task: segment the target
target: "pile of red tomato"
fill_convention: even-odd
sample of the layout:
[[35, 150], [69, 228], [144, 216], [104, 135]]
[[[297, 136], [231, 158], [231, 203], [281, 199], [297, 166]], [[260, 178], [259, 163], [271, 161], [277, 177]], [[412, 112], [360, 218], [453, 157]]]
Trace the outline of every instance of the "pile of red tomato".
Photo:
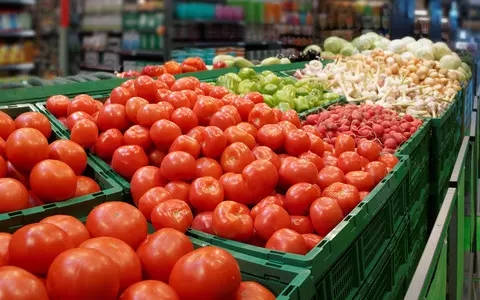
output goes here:
[[0, 298], [11, 300], [50, 300], [79, 299], [125, 300], [146, 299], [185, 300], [204, 299], [218, 300], [231, 299], [243, 300], [260, 299], [268, 300], [276, 298], [268, 289], [255, 282], [242, 282], [239, 265], [234, 257], [225, 250], [211, 246], [194, 250], [194, 246], [185, 234], [173, 229], [165, 228], [147, 236], [147, 221], [138, 209], [124, 202], [107, 202], [96, 207], [88, 216], [85, 225], [73, 216], [57, 215], [45, 218], [38, 223], [24, 226], [12, 234], [0, 232]]
[[323, 141], [317, 129], [310, 125], [302, 126], [297, 113], [292, 110], [284, 112], [265, 105], [261, 94], [253, 92], [243, 97], [229, 93], [224, 87], [213, 86], [190, 76], [177, 80], [171, 75], [163, 74], [156, 80], [144, 75], [128, 81], [113, 90], [110, 97], [103, 105], [86, 95], [77, 96], [71, 101], [65, 96], [56, 96], [47, 100], [47, 108], [71, 130], [71, 139], [86, 148], [90, 148], [119, 174], [130, 181], [132, 199], [147, 220], [151, 221], [155, 229], [172, 228], [185, 232], [189, 227], [225, 238], [286, 252], [306, 254], [352, 210], [399, 161], [393, 154], [381, 153], [382, 147], [374, 141], [365, 139], [356, 142], [350, 135], [338, 135], [333, 146]]
[[75, 142], [64, 139], [53, 141], [50, 145], [48, 141], [52, 131], [51, 125], [46, 116], [38, 112], [26, 112], [21, 114], [14, 120], [4, 112], [0, 112], [0, 213], [10, 212], [48, 203], [62, 201], [100, 191], [99, 185], [91, 178], [82, 176], [87, 166], [87, 157], [84, 149]]
[[171, 75], [186, 73], [203, 71], [207, 70], [206, 64], [201, 58], [197, 57], [189, 57], [181, 63], [174, 61], [169, 61], [162, 65], [148, 65], [143, 68], [141, 72], [130, 70], [126, 72], [117, 73], [117, 77], [126, 78], [137, 77], [141, 75], [146, 75], [152, 77], [157, 77], [163, 74], [173, 74]]

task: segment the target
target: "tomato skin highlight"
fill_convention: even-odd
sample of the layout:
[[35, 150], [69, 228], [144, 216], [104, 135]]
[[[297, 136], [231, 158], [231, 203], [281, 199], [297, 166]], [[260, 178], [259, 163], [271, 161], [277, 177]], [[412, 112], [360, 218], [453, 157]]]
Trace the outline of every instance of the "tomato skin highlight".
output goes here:
[[119, 300], [127, 300], [150, 299], [175, 300], [180, 300], [180, 299], [174, 289], [167, 284], [161, 281], [155, 280], [145, 280], [140, 282], [139, 282], [132, 285], [126, 290], [121, 294]]
[[276, 231], [270, 238], [264, 248], [280, 251], [286, 252], [303, 255], [307, 254], [307, 247], [304, 238], [298, 233], [292, 230], [287, 228], [283, 228]]
[[63, 201], [71, 198], [75, 195], [77, 186], [77, 179], [75, 173], [68, 165], [61, 161], [48, 159], [37, 164], [32, 170], [30, 174], [30, 184], [31, 188], [37, 197], [44, 202], [48, 203], [53, 202]]
[[0, 206], [0, 213], [5, 213], [9, 212], [23, 209], [28, 208], [29, 202], [29, 194], [27, 190], [23, 184], [17, 180], [12, 178], [0, 178], [0, 199], [1, 197]]
[[237, 290], [235, 300], [272, 300], [276, 299], [275, 295], [267, 289], [258, 283], [253, 281], [246, 281], [241, 283], [239, 289]]
[[224, 201], [217, 205], [217, 206], [213, 212], [212, 219], [212, 228], [216, 235], [226, 238], [243, 242], [249, 240], [253, 235], [253, 221], [250, 215], [250, 211], [245, 205], [231, 201]]
[[326, 236], [335, 226], [343, 220], [344, 216], [341, 208], [335, 199], [327, 197], [320, 197], [314, 201], [310, 207], [310, 215], [312, 222], [313, 226], [318, 234], [322, 236]]
[[21, 268], [13, 266], [4, 266], [0, 268], [0, 289], [2, 292], [2, 299], [15, 300], [21, 300], [25, 299], [36, 300], [48, 300], [49, 298], [45, 285], [34, 275]]
[[191, 224], [193, 220], [193, 215], [191, 210], [187, 203], [183, 201], [176, 199], [171, 199], [162, 202], [157, 205], [152, 211], [151, 215], [151, 219], [153, 227], [157, 230], [163, 228], [172, 228], [177, 230], [183, 233], [187, 231]]
[[10, 134], [6, 140], [5, 149], [7, 160], [18, 169], [22, 171], [29, 171], [39, 162], [48, 158], [49, 152], [49, 148], [48, 141], [42, 133], [36, 129], [30, 128], [22, 128], [16, 130]]

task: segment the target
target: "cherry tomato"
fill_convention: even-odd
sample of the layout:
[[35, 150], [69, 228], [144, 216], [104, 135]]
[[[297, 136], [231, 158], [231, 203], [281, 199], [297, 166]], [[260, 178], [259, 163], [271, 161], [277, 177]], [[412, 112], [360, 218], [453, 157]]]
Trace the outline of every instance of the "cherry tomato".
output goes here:
[[190, 154], [196, 159], [200, 155], [201, 147], [199, 142], [195, 139], [187, 135], [179, 135], [175, 140], [170, 147], [169, 152], [180, 151], [186, 152]]
[[159, 167], [160, 167], [161, 163], [166, 155], [165, 152], [163, 152], [157, 149], [153, 149], [148, 155], [149, 160], [149, 164], [152, 165]]
[[5, 145], [5, 150], [8, 161], [18, 169], [24, 171], [29, 171], [39, 162], [47, 158], [49, 154], [49, 150], [48, 141], [42, 133], [36, 129], [30, 128], [22, 128], [14, 131], [8, 138]]
[[258, 131], [252, 124], [245, 122], [243, 122], [236, 125], [236, 126], [241, 129], [253, 136], [255, 138], [257, 137]]
[[196, 215], [193, 220], [191, 227], [193, 229], [201, 231], [210, 234], [214, 235], [215, 234], [213, 230], [212, 225], [213, 212], [209, 211], [210, 212], [202, 212]]
[[393, 169], [398, 162], [399, 162], [398, 158], [394, 155], [390, 153], [384, 153], [380, 155], [377, 160], [380, 162], [384, 163], [389, 169]]
[[96, 124], [92, 121], [87, 119], [82, 120], [78, 121], [73, 125], [70, 136], [70, 139], [78, 144], [84, 148], [89, 148], [95, 145], [98, 137], [98, 129]]
[[82, 243], [90, 238], [90, 235], [87, 229], [83, 223], [74, 217], [67, 215], [53, 215], [55, 216], [50, 216], [41, 220], [40, 223], [45, 223], [52, 224], [56, 226], [65, 231], [72, 243], [72, 247], [78, 247]]
[[17, 180], [12, 178], [0, 178], [0, 199], [3, 199], [0, 202], [0, 213], [10, 212], [27, 208], [29, 204], [29, 194], [27, 190], [23, 184]]
[[366, 165], [365, 170], [368, 173], [373, 177], [374, 185], [377, 185], [388, 173], [387, 166], [383, 163], [379, 161], [372, 161]]
[[164, 150], [164, 151], [168, 150], [171, 145], [177, 137], [181, 135], [181, 129], [174, 123], [170, 121], [166, 120], [160, 120], [155, 122], [150, 129], [150, 136], [156, 147], [160, 150]]
[[142, 279], [142, 269], [140, 259], [132, 248], [125, 242], [116, 238], [110, 237], [98, 237], [96, 238], [90, 239], [82, 243], [79, 247], [82, 248], [95, 249], [111, 259], [115, 263], [118, 268], [120, 287], [120, 291], [123, 291], [131, 285], [141, 281]]
[[198, 126], [198, 121], [197, 117], [192, 110], [186, 107], [180, 107], [173, 112], [171, 116], [171, 121], [175, 123], [181, 130], [181, 132], [185, 134], [195, 127]]
[[209, 125], [210, 121], [212, 117], [219, 109], [218, 105], [214, 98], [206, 96], [200, 96], [194, 106], [193, 109], [194, 114], [197, 116], [199, 124], [202, 125]]
[[165, 185], [165, 189], [169, 192], [173, 200], [174, 199], [178, 199], [183, 201], [187, 203], [188, 205], [189, 201], [189, 198], [190, 184], [186, 182], [182, 181], [171, 181]]
[[346, 184], [337, 182], [332, 184], [325, 189], [324, 189], [322, 193], [322, 197], [329, 197], [335, 199], [341, 208], [344, 215], [347, 215], [360, 201], [359, 193], [356, 187], [349, 184]]
[[290, 216], [291, 226], [290, 224], [290, 229], [291, 229], [301, 234], [309, 233], [313, 233], [313, 226], [311, 221], [309, 217], [307, 216]]
[[254, 108], [250, 111], [248, 118], [248, 122], [255, 126], [258, 129], [267, 124], [273, 124], [275, 120], [275, 115], [272, 109], [267, 105], [263, 103], [259, 103], [261, 104], [256, 104]]
[[362, 168], [361, 157], [356, 153], [352, 151], [346, 151], [339, 155], [337, 164], [340, 169], [345, 173], [346, 173], [353, 171], [358, 171], [362, 170]]
[[224, 200], [224, 191], [222, 186], [217, 179], [207, 176], [209, 177], [202, 177], [195, 179], [192, 183], [190, 187], [189, 196], [189, 200], [192, 206], [198, 211], [212, 211], [216, 208], [218, 204]]
[[61, 161], [65, 163], [70, 166], [76, 175], [81, 175], [85, 171], [87, 163], [87, 158], [86, 154], [84, 150], [81, 146], [74, 142], [64, 139], [60, 139], [62, 140], [57, 140], [50, 144], [49, 149], [49, 158], [52, 159]]
[[113, 201], [100, 204], [91, 211], [87, 217], [86, 226], [92, 237], [108, 236], [117, 238], [125, 242], [135, 250], [147, 236], [147, 221], [141, 212], [136, 208], [129, 204], [122, 202]]
[[47, 159], [40, 162], [33, 168], [30, 174], [30, 186], [35, 195], [41, 200], [46, 203], [62, 201], [71, 198], [75, 195], [77, 184], [76, 176], [73, 170], [66, 164], [60, 161]]
[[8, 251], [9, 245], [12, 235], [9, 233], [0, 233], [0, 268], [9, 264], [9, 255]]
[[311, 203], [321, 195], [320, 189], [316, 186], [312, 184], [306, 183], [298, 183], [291, 186], [285, 195], [285, 198], [283, 202], [283, 206], [289, 214], [294, 215], [306, 215], [308, 212]]
[[76, 187], [76, 191], [73, 197], [75, 198], [78, 197], [95, 193], [101, 191], [101, 189], [99, 185], [91, 178], [83, 176], [77, 176]]
[[310, 138], [308, 134], [304, 131], [300, 129], [296, 129], [289, 132], [285, 134], [285, 149], [289, 155], [297, 156], [301, 154], [310, 150], [311, 144]]
[[47, 276], [47, 288], [50, 299], [54, 300], [59, 299], [93, 299], [114, 300], [118, 296], [120, 285], [120, 280], [118, 268], [115, 262], [98, 250], [86, 248], [74, 248], [60, 254], [53, 262]]
[[304, 233], [306, 234], [302, 234], [302, 236], [304, 239], [305, 243], [307, 247], [307, 253], [311, 250], [316, 247], [316, 246], [323, 238], [324, 237], [311, 233]]
[[379, 156], [381, 152], [382, 148], [379, 144], [373, 141], [367, 140], [362, 140], [362, 141], [358, 143], [357, 149], [357, 153], [363, 157], [367, 158], [370, 161], [375, 161]]
[[258, 92], [250, 92], [246, 94], [244, 98], [250, 100], [255, 104], [262, 103], [264, 103], [264, 100], [263, 95]]
[[263, 199], [251, 209], [251, 216], [254, 221], [258, 213], [262, 208], [268, 204], [275, 204], [280, 206], [283, 207], [283, 200], [278, 197], [274, 196], [269, 196]]
[[172, 197], [169, 192], [165, 188], [161, 187], [154, 187], [149, 190], [143, 194], [138, 203], [138, 208], [148, 221], [151, 217], [151, 213], [155, 206], [162, 202], [167, 200], [172, 199]]
[[110, 104], [105, 106], [100, 110], [98, 115], [97, 124], [100, 130], [103, 131], [113, 128], [119, 129], [120, 131], [124, 131], [129, 127], [130, 123], [125, 110], [125, 106], [118, 104]]
[[175, 290], [167, 284], [161, 281], [153, 280], [145, 280], [140, 282], [139, 282], [132, 285], [121, 294], [119, 300], [127, 300], [150, 299], [175, 300], [180, 300]]
[[155, 80], [148, 76], [143, 75], [138, 77], [134, 80], [134, 86], [138, 97], [144, 98], [145, 99], [151, 102], [155, 100], [155, 97], [157, 88], [155, 82]]
[[33, 300], [48, 300], [49, 298], [45, 285], [34, 275], [20, 268], [13, 266], [5, 266], [0, 268], [0, 294], [2, 299], [15, 300], [22, 300], [26, 299]]
[[224, 132], [225, 135], [227, 139], [227, 142], [229, 145], [236, 142], [240, 142], [246, 145], [252, 150], [255, 146], [255, 138], [250, 134], [236, 126], [229, 126]]
[[75, 112], [80, 111], [84, 112], [90, 115], [94, 113], [96, 108], [95, 105], [93, 98], [87, 95], [80, 95], [78, 96], [77, 96], [68, 103], [67, 111], [67, 115], [70, 115]]
[[310, 161], [316, 165], [317, 170], [321, 170], [323, 167], [323, 161], [321, 157], [314, 153], [310, 151], [303, 153], [300, 155], [299, 156], [300, 159], [305, 159]]
[[292, 230], [287, 228], [283, 228], [276, 231], [270, 238], [266, 243], [265, 248], [274, 250], [279, 251], [286, 252], [303, 255], [307, 254], [307, 248], [304, 240], [302, 236], [298, 233]]
[[238, 300], [272, 300], [276, 299], [275, 295], [259, 283], [251, 281], [246, 281], [241, 283], [239, 288], [236, 293], [235, 299]]
[[216, 179], [219, 179], [223, 173], [221, 165], [215, 160], [210, 158], [202, 157], [196, 161], [196, 173], [195, 178], [203, 177], [206, 176], [210, 176]]
[[258, 141], [262, 144], [272, 149], [272, 150], [276, 150], [282, 148], [285, 142], [285, 135], [282, 129], [282, 127], [276, 124], [267, 124], [259, 129], [257, 137]]
[[321, 169], [317, 176], [317, 180], [316, 182], [321, 189], [324, 189], [332, 184], [336, 182], [340, 182], [344, 183], [345, 181], [345, 177], [343, 171], [338, 168], [339, 167], [331, 166], [326, 166], [322, 169]]
[[[198, 249], [185, 255], [179, 259], [172, 270], [169, 281], [169, 284], [175, 289], [182, 300], [208, 299], [213, 300], [234, 299], [233, 298], [241, 283], [241, 275], [239, 267], [234, 257], [225, 250], [211, 246], [206, 246]], [[188, 282], [188, 285], [184, 284]]]
[[33, 128], [38, 130], [48, 139], [51, 134], [51, 126], [50, 122], [46, 116], [38, 112], [25, 112], [18, 116], [15, 120], [15, 125], [17, 129], [22, 128]]
[[161, 186], [165, 186], [165, 181], [161, 175], [159, 168], [154, 166], [145, 166], [138, 169], [133, 175], [130, 182], [130, 191], [133, 200], [136, 205], [138, 205], [138, 202], [141, 196], [150, 189], [154, 187]]
[[157, 230], [164, 228], [172, 228], [184, 233], [190, 226], [193, 220], [193, 215], [190, 208], [186, 202], [176, 199], [172, 199], [161, 202], [157, 205], [153, 210], [151, 214], [151, 219], [153, 227]]
[[312, 184], [316, 182], [317, 176], [317, 169], [314, 164], [310, 161], [305, 159], [287, 158], [282, 162], [280, 167], [278, 171], [279, 181], [284, 186], [288, 187], [297, 183], [301, 183], [303, 182]]
[[48, 111], [58, 118], [61, 117], [65, 117], [69, 114], [67, 114], [68, 106], [70, 102], [69, 98], [63, 95], [56, 95], [48, 98], [46, 102], [46, 107]]
[[96, 155], [97, 155], [104, 160], [107, 161], [111, 160], [113, 154], [117, 148], [124, 145], [124, 138], [122, 133], [117, 129], [112, 128], [100, 134], [95, 144], [94, 148]]
[[137, 116], [140, 109], [141, 108], [145, 105], [149, 104], [149, 102], [145, 99], [138, 97], [132, 97], [126, 101], [125, 107], [125, 111], [127, 116], [130, 121], [131, 122], [137, 124], [138, 122]]
[[93, 117], [85, 112], [79, 111], [80, 112], [76, 112], [68, 116], [67, 121], [67, 129], [71, 131], [73, 127], [77, 122], [81, 120], [86, 119], [93, 121], [95, 121]]
[[201, 143], [202, 145], [202, 154], [206, 157], [215, 158], [220, 156], [223, 152], [227, 144], [226, 138], [222, 130], [217, 127], [211, 126], [206, 126], [203, 132], [203, 138]]
[[354, 171], [347, 173], [345, 176], [345, 181], [346, 183], [354, 186], [360, 191], [365, 191], [369, 192], [373, 189], [375, 185], [373, 175], [372, 177], [369, 173], [362, 171]]

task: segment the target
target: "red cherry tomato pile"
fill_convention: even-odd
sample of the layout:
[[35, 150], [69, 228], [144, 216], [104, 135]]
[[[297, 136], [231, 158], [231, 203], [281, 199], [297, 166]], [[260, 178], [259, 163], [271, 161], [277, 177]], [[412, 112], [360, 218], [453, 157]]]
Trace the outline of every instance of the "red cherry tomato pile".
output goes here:
[[51, 134], [51, 125], [47, 117], [38, 112], [27, 112], [20, 115], [14, 120], [4, 112], [0, 112], [0, 213], [10, 212], [48, 203], [62, 201], [100, 191], [99, 185], [92, 179], [81, 175], [85, 171], [87, 164], [87, 157], [83, 148], [75, 142], [68, 140], [57, 140], [49, 144], [48, 139]]
[[203, 71], [207, 70], [206, 64], [201, 58], [197, 57], [191, 57], [184, 60], [181, 64], [177, 62], [172, 60], [167, 62], [163, 65], [148, 65], [143, 68], [141, 73], [136, 71], [131, 70], [126, 72], [118, 73], [117, 76], [123, 78], [137, 77], [141, 75], [146, 75], [152, 77], [157, 77], [163, 74], [172, 74], [172, 75], [184, 73], [196, 72]]
[[[290, 110], [283, 113], [264, 104], [262, 95], [254, 92], [242, 97], [231, 94], [223, 87], [215, 87], [191, 77], [176, 80], [164, 74], [155, 80], [145, 75], [126, 82], [112, 91], [110, 98], [103, 107], [96, 107], [97, 102], [85, 95], [75, 97], [69, 104], [75, 103], [75, 109], [63, 109], [60, 114], [59, 105], [68, 100], [58, 96], [48, 99], [47, 108], [58, 117], [67, 117], [66, 124], [72, 130], [71, 138], [85, 147], [91, 147], [98, 156], [110, 163], [113, 169], [130, 182], [133, 202], [156, 229], [171, 228], [184, 232], [190, 227], [222, 237], [281, 251], [304, 254], [311, 249], [352, 210], [397, 163], [398, 159], [390, 153], [381, 153], [382, 147], [373, 141], [366, 139], [357, 142], [347, 134], [338, 135], [334, 147], [322, 140], [316, 128], [310, 125], [301, 126], [297, 112]], [[82, 134], [89, 129], [92, 133]]]
[[89, 213], [85, 225], [73, 216], [57, 215], [45, 218], [39, 222], [22, 227], [12, 234], [0, 232], [0, 292], [2, 299], [17, 300], [33, 299], [37, 300], [90, 299], [112, 300], [157, 299], [180, 300], [209, 299], [216, 300], [231, 299], [263, 299], [268, 300], [277, 298], [267, 289], [256, 282], [242, 282], [239, 265], [234, 257], [225, 250], [212, 246], [195, 249], [192, 243], [184, 233], [170, 228], [163, 228], [147, 236], [147, 221], [141, 212], [133, 206], [123, 202], [108, 202], [98, 206]]
[[413, 118], [411, 115], [406, 114], [402, 117], [396, 112], [386, 109], [380, 106], [374, 106], [365, 104], [359, 105], [350, 104], [343, 106], [331, 106], [328, 110], [319, 112], [319, 114], [309, 115], [304, 123], [310, 125], [316, 125], [318, 131], [325, 142], [334, 145], [337, 139], [340, 134], [348, 134], [355, 138], [356, 146], [361, 139], [373, 140], [383, 147], [382, 152], [394, 153], [396, 149], [402, 145], [411, 135], [415, 133], [422, 124], [422, 120]]

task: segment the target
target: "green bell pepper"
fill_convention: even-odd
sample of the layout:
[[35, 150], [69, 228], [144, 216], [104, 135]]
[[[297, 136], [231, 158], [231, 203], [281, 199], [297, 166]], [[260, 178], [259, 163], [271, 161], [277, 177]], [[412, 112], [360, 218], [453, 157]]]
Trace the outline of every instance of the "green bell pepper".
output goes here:
[[265, 94], [263, 96], [264, 100], [264, 104], [265, 103], [269, 106], [273, 108], [274, 107], [276, 106], [275, 100], [274, 100], [273, 96]]
[[307, 99], [303, 96], [298, 96], [294, 101], [294, 105], [295, 109], [297, 112], [301, 112], [309, 109], [310, 107], [310, 105]]
[[278, 86], [274, 84], [268, 84], [263, 87], [262, 92], [264, 94], [272, 95], [278, 90]]
[[251, 68], [243, 68], [239, 71], [238, 76], [242, 79], [254, 79], [256, 77], [257, 73]]
[[284, 102], [282, 102], [278, 104], [277, 108], [279, 108], [282, 112], [286, 112], [285, 111], [293, 109], [290, 105], [291, 104]]
[[247, 79], [242, 81], [241, 81], [238, 86], [236, 91], [238, 95], [239, 94], [245, 95], [246, 94], [253, 91], [257, 91], [258, 93], [259, 89], [260, 91], [259, 84], [249, 79]]

